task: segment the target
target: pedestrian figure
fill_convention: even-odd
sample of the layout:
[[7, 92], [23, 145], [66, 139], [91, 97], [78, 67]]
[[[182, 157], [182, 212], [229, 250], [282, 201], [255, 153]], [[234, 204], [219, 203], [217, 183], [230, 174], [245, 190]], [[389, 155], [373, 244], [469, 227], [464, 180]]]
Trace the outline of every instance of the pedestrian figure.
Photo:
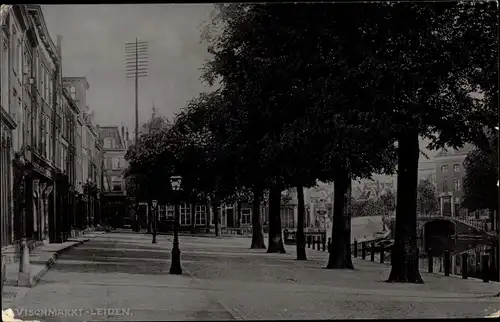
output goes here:
[[328, 239], [328, 252], [331, 253], [333, 252], [333, 246], [332, 241], [330, 236]]

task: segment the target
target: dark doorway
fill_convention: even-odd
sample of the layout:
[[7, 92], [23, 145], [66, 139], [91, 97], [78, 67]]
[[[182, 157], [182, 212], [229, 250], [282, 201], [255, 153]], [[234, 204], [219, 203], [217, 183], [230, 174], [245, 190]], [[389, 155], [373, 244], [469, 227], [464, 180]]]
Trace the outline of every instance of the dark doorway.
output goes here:
[[442, 197], [443, 199], [443, 216], [451, 217], [451, 198], [449, 197]]
[[228, 208], [226, 209], [227, 223], [227, 227], [231, 228], [235, 228], [235, 222], [234, 213], [234, 209], [232, 208]]

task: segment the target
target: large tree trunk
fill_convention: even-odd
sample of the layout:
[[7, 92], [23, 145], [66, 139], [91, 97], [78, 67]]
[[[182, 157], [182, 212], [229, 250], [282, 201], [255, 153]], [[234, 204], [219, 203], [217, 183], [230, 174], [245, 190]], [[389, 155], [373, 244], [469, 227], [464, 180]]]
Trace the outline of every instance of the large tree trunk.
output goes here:
[[216, 237], [220, 237], [220, 228], [219, 226], [220, 214], [218, 210], [218, 203], [214, 202], [212, 204], [212, 210], [214, 215], [215, 229], [215, 235]]
[[417, 199], [417, 191], [419, 148], [418, 132], [409, 130], [402, 133], [398, 143], [398, 163], [397, 194], [396, 217], [395, 240], [391, 256], [391, 263], [392, 267], [388, 282], [400, 282], [423, 283], [418, 267], [417, 232], [417, 217], [416, 213]]
[[[256, 187], [253, 191], [252, 214], [252, 236], [251, 249], [266, 249], [264, 241], [264, 237], [263, 230], [261, 222], [261, 216], [260, 211], [261, 197], [262, 191]], [[240, 211], [241, 213], [241, 209], [238, 209], [240, 218], [241, 218]]]
[[267, 253], [286, 253], [284, 246], [282, 237], [281, 224], [280, 212], [281, 208], [281, 190], [278, 186], [274, 186], [270, 188], [269, 197], [269, 229], [268, 236], [269, 236]]
[[350, 242], [351, 238], [351, 222], [350, 218], [351, 214], [351, 209], [350, 205], [351, 197], [351, 181], [349, 171], [345, 170], [335, 181], [334, 192], [334, 203], [332, 229], [332, 244], [329, 250], [329, 259], [326, 269], [354, 269], [352, 262]]
[[304, 198], [304, 192], [302, 186], [297, 186], [298, 209], [297, 224], [296, 242], [297, 252], [297, 260], [307, 260], [306, 251], [306, 242], [304, 232], [305, 209]]

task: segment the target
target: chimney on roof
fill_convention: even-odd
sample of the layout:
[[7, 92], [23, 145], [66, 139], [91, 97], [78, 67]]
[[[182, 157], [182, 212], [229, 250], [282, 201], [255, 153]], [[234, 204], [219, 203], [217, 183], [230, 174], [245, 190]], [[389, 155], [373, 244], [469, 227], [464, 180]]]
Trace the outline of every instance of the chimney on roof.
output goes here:
[[129, 133], [128, 128], [127, 126], [126, 133], [126, 141], [129, 142]]
[[125, 136], [124, 127], [122, 123], [121, 130], [121, 134], [123, 139], [125, 139]]

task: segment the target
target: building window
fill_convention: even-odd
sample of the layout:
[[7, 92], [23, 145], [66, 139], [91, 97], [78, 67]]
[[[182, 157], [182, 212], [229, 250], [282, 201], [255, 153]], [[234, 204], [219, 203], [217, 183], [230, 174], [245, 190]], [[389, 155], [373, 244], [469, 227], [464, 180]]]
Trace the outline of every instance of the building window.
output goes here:
[[442, 182], [442, 184], [443, 192], [447, 192], [448, 190], [447, 184], [447, 180], [445, 178]]
[[53, 107], [52, 106], [52, 95], [53, 87], [52, 78], [50, 75], [48, 78], [48, 99], [47, 99], [49, 106]]
[[24, 122], [23, 127], [24, 125], [25, 140], [25, 144], [29, 146], [31, 146], [31, 113], [28, 109], [28, 108], [26, 104], [24, 104], [24, 112], [25, 110], [24, 117]]
[[120, 159], [118, 158], [112, 158], [112, 169], [115, 170], [120, 168]]
[[294, 209], [290, 207], [282, 207], [281, 210], [281, 214], [282, 228], [294, 228]]
[[[1, 78], [0, 80], [1, 82], [1, 91], [0, 95], [1, 99], [0, 105], [10, 114], [10, 107], [8, 103], [8, 94], [9, 90], [8, 88], [9, 84], [8, 79], [9, 72], [7, 68], [0, 68]], [[3, 36], [3, 48], [2, 61], [0, 62], [2, 66], [7, 66], [8, 62], [8, 55], [9, 45], [7, 39], [7, 35], [4, 31]]]
[[57, 165], [64, 169], [61, 165], [63, 164], [63, 158], [64, 156], [63, 147], [62, 143], [58, 143], [57, 146], [57, 152], [56, 152], [58, 156], [58, 160]]
[[38, 95], [41, 96], [43, 96], [43, 92], [42, 88], [43, 84], [43, 75], [42, 71], [44, 68], [43, 69], [43, 64], [38, 54], [37, 55], [37, 59], [38, 63], [36, 67], [35, 66], [36, 70], [37, 86]]
[[44, 114], [42, 109], [40, 110], [39, 125], [38, 131], [39, 133], [39, 144], [38, 146], [40, 154], [44, 155], [43, 148], [45, 144], [45, 114]]
[[75, 86], [71, 86], [70, 89], [70, 95], [73, 100], [76, 101], [76, 90]]
[[250, 225], [251, 223], [251, 216], [252, 212], [251, 209], [247, 208], [243, 208], [245, 209], [241, 209], [241, 224], [244, 225]]
[[[35, 56], [34, 66], [32, 66], [33, 72], [33, 74], [35, 78], [36, 83], [36, 87], [39, 88], [39, 84], [40, 80], [39, 75], [39, 70], [38, 70], [40, 62], [39, 61], [39, 55], [38, 51], [36, 51], [34, 52]], [[34, 92], [33, 95], [35, 94]]]
[[115, 176], [113, 176], [111, 177], [112, 191], [117, 192], [123, 191], [122, 190], [122, 181], [121, 177]]
[[23, 72], [22, 67], [23, 59], [22, 42], [20, 38], [17, 38], [16, 47], [17, 45], [17, 55], [18, 53], [17, 61], [17, 65], [14, 67], [17, 69], [17, 73], [20, 79], [22, 79], [23, 78], [22, 73]]
[[459, 164], [454, 164], [453, 167], [453, 172], [456, 173], [460, 173], [460, 169]]
[[19, 61], [18, 54], [19, 48], [17, 42], [18, 44], [17, 29], [13, 24], [12, 29], [12, 39], [11, 37], [12, 45], [12, 66], [13, 70], [16, 75], [18, 74], [18, 69], [17, 71], [18, 65], [18, 59]]
[[51, 133], [51, 126], [50, 117], [48, 116], [46, 116], [46, 134], [45, 132], [46, 140], [46, 147], [45, 145], [46, 156], [48, 160], [52, 160], [52, 155], [51, 150], [52, 146]]
[[49, 101], [49, 82], [50, 84], [49, 77], [49, 73], [47, 68], [45, 71], [44, 69], [44, 86], [45, 96], [45, 100], [47, 103], [48, 105]]
[[454, 191], [458, 191], [457, 192], [461, 190], [460, 180], [456, 179], [453, 182], [453, 187]]
[[161, 221], [166, 218], [166, 206], [164, 205], [158, 205], [159, 213], [159, 221]]
[[173, 219], [175, 215], [175, 209], [173, 205], [167, 205], [166, 208], [166, 215], [167, 219]]
[[104, 148], [109, 148], [107, 149], [114, 148], [114, 140], [111, 138], [105, 138], [104, 141]]
[[207, 207], [203, 205], [198, 205], [196, 206], [195, 207], [195, 225], [206, 225], [207, 217]]
[[447, 173], [448, 171], [448, 166], [446, 165], [442, 165], [441, 168], [441, 172], [443, 173]]
[[185, 203], [180, 206], [180, 225], [190, 225], [191, 223], [191, 206]]
[[29, 83], [29, 79], [31, 78], [32, 72], [32, 55], [31, 55], [29, 47], [25, 47], [24, 52], [24, 63], [23, 72], [25, 77], [25, 81], [23, 85], [24, 85], [25, 91], [29, 95], [31, 95], [31, 86]]

